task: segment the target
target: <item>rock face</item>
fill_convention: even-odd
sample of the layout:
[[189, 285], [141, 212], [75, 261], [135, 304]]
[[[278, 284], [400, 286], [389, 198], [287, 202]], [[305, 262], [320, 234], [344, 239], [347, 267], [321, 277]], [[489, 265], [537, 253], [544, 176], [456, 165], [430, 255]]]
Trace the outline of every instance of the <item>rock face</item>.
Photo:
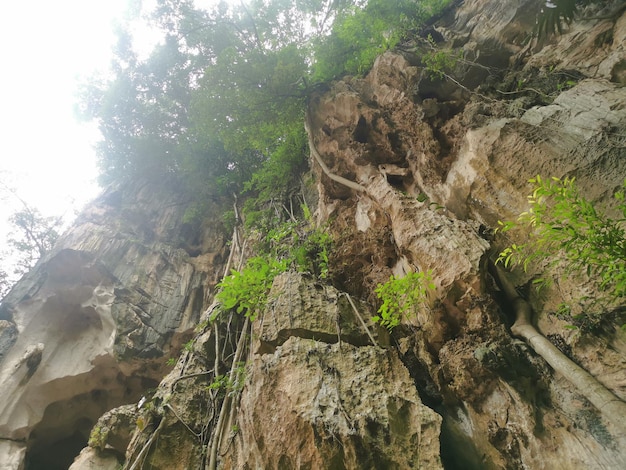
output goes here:
[[[350, 328], [348, 322], [353, 315], [349, 304], [332, 302], [340, 293], [329, 287], [322, 287], [298, 274], [286, 274], [276, 280], [270, 296], [278, 299], [277, 303], [270, 302], [259, 325], [254, 329], [262, 342], [281, 343], [271, 352], [252, 354], [246, 374], [247, 385], [243, 390], [237, 419], [238, 430], [223, 458], [225, 468], [297, 469], [302, 468], [347, 468], [434, 469], [441, 468], [438, 446], [438, 440], [441, 417], [421, 402], [408, 371], [399, 359], [395, 350], [369, 345], [351, 344], [349, 334], [341, 343], [337, 342], [337, 323], [341, 337]], [[289, 328], [281, 328], [275, 323], [293, 319]], [[358, 321], [353, 317], [352, 328], [359, 329]], [[363, 313], [369, 318], [372, 314], [364, 309]]]
[[[610, 11], [622, 12], [619, 0], [588, 7], [584, 14], [601, 18], [573, 23], [564, 35], [540, 41], [525, 39], [535, 20], [531, 0], [466, 0], [434, 25], [444, 47], [462, 48], [466, 59], [448, 74], [455, 81], [430, 79], [421, 65], [422, 45], [418, 40], [400, 52], [381, 55], [366, 78], [344, 78], [311, 98], [306, 122], [313, 150], [327, 169], [312, 161], [319, 199], [315, 217], [336, 242], [329, 263], [330, 279], [321, 281], [308, 274], [288, 272], [276, 277], [265, 308], [253, 323], [226, 311], [213, 323], [212, 289], [223, 272], [227, 252], [221, 231], [183, 224], [184, 201], [147, 187], [106, 194], [87, 211], [57, 249], [9, 295], [0, 313], [0, 388], [14, 399], [0, 405], [0, 468], [18, 469], [27, 455], [31, 469], [54, 447], [76, 458], [73, 468], [104, 469], [118, 461], [129, 469], [297, 469], [625, 469], [625, 432], [586, 400], [584, 393], [511, 333], [512, 312], [485, 263], [506, 244], [523, 242], [529, 235], [521, 230], [494, 237], [497, 220], [511, 220], [527, 208], [528, 179], [534, 176], [575, 176], [584, 196], [612, 212], [612, 195], [626, 176], [626, 91], [624, 87], [626, 18], [622, 13], [602, 19]], [[626, 332], [609, 322], [593, 332], [567, 330], [565, 321], [552, 316], [561, 300], [571, 301], [590, 288], [567, 276], [539, 295], [530, 286], [544, 266], [509, 274], [533, 310], [538, 330], [621, 400], [626, 400]], [[373, 289], [380, 283], [414, 270], [432, 272], [435, 289], [423, 308], [406, 317], [391, 335], [370, 322], [378, 303]], [[195, 337], [153, 393], [145, 393], [165, 374], [164, 361], [196, 328]], [[88, 448], [79, 453], [94, 422]]]
[[[587, 64], [576, 65], [570, 35], [554, 40], [549, 49], [529, 60], [518, 76], [532, 76], [551, 56], [553, 71], [571, 67], [581, 75], [569, 90], [555, 90], [547, 101], [522, 93], [522, 99], [493, 99], [466, 91], [477, 86], [483, 67], [520, 60], [525, 52], [507, 27], [513, 22], [524, 23], [523, 2], [476, 2], [465, 2], [449, 25], [439, 32], [465, 45], [466, 57], [473, 53], [477, 63], [459, 71], [461, 86], [451, 89], [448, 83], [432, 83], [413, 62], [413, 55], [384, 54], [365, 79], [345, 79], [312, 101], [310, 129], [314, 145], [330, 172], [358, 183], [365, 189], [357, 194], [319, 170], [320, 215], [340, 241], [334, 262], [336, 282], [355, 295], [371, 292], [374, 286], [406, 266], [433, 271], [440, 301], [428, 312], [420, 312], [408, 322], [418, 328], [400, 339], [402, 357], [415, 377], [421, 397], [443, 415], [442, 456], [446, 468], [620, 468], [625, 465], [623, 431], [600, 417], [575, 388], [552, 370], [506, 330], [510, 324], [490, 295], [488, 277], [479, 260], [504, 242], [489, 235], [498, 220], [510, 220], [526, 209], [527, 180], [534, 176], [576, 176], [584, 195], [602, 206], [621, 185], [626, 171], [623, 130], [626, 125], [625, 91], [608, 67], [599, 67], [590, 78]], [[574, 299], [579, 285], [567, 279], [541, 299], [530, 292], [539, 327], [603, 382], [618, 398], [625, 399], [624, 334], [612, 326], [600, 337], [568, 334], [562, 322], [549, 315], [562, 298]], [[585, 31], [597, 40], [609, 30], [618, 37], [622, 32], [622, 18], [608, 25], [589, 25]], [[622, 43], [608, 45], [594, 55], [594, 64], [605, 64], [621, 51]], [[535, 272], [516, 274], [518, 285], [524, 285]], [[478, 8], [482, 16], [477, 27], [469, 17]], [[524, 234], [517, 233], [507, 243], [523, 240]]]
[[233, 448], [224, 458], [225, 468], [255, 468], [280, 469], [315, 468], [395, 468], [442, 469], [438, 450], [441, 416], [421, 403], [408, 372], [394, 351], [370, 346], [356, 347], [347, 343], [330, 345], [295, 337], [289, 339], [273, 353], [254, 357], [250, 377], [252, 386], [246, 388], [241, 398], [241, 412], [238, 416], [239, 431], [233, 442]]
[[2, 303], [0, 390], [3, 396], [12, 398], [0, 403], [0, 456], [16, 456], [11, 464], [2, 457], [3, 469], [20, 468], [25, 458], [28, 468], [67, 468], [78, 451], [85, 446], [90, 429], [101, 414], [116, 406], [137, 401], [147, 388], [154, 387], [164, 374], [167, 357], [176, 352], [198, 320], [207, 291], [214, 280], [213, 262], [222, 256], [224, 241], [219, 231], [202, 233], [195, 242], [204, 244], [201, 257], [188, 254], [190, 240], [185, 240], [182, 219], [184, 206], [174, 193], [146, 187], [109, 191], [89, 206], [51, 254], [41, 261], [11, 292]]
[[[218, 412], [215, 407], [225, 395], [241, 394], [236, 407], [232, 408], [217, 450], [221, 468], [257, 468], [278, 469], [319, 468], [414, 468], [433, 469], [442, 468], [439, 453], [440, 416], [422, 403], [409, 372], [395, 350], [368, 344], [368, 336], [349, 302], [342, 293], [303, 274], [285, 273], [276, 278], [267, 306], [253, 327], [249, 356], [231, 384], [215, 387], [224, 381], [213, 379], [207, 387], [207, 376], [213, 376], [215, 331], [212, 327], [197, 337], [194, 347], [182, 356], [176, 367], [163, 381], [140, 420], [143, 428], [136, 432], [128, 452], [128, 465], [145, 460], [153, 469], [177, 469], [200, 468], [209, 460], [210, 436], [205, 431], [215, 426]], [[156, 451], [143, 457], [141, 452], [158, 433], [158, 443]], [[370, 312], [363, 304], [358, 304], [371, 331]]]

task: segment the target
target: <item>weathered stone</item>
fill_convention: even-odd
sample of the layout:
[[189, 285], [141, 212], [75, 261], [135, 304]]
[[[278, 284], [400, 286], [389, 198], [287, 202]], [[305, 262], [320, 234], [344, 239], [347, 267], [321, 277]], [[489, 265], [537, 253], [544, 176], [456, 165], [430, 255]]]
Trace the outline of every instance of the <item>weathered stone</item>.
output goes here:
[[124, 455], [136, 426], [136, 423], [139, 416], [138, 410], [138, 406], [134, 404], [120, 406], [108, 411], [100, 417], [91, 432], [88, 444], [96, 450], [103, 451], [108, 447], [113, 448], [120, 455]]
[[16, 340], [18, 335], [17, 329], [14, 323], [6, 320], [0, 320], [0, 365], [4, 358], [5, 353], [12, 347]]
[[7, 440], [0, 440], [0, 455], [2, 458], [0, 461], [0, 470], [24, 470], [24, 460], [26, 453], [26, 444], [23, 442]]
[[[292, 336], [296, 336], [329, 343], [337, 342], [339, 338], [344, 341], [361, 346], [371, 341], [345, 295], [332, 287], [315, 280], [313, 277], [294, 272], [288, 272], [276, 277], [268, 298], [268, 305], [255, 327], [260, 342], [258, 352], [269, 352]], [[369, 317], [359, 313], [372, 332], [376, 330]]]
[[120, 463], [114, 454], [104, 451], [99, 452], [89, 446], [81, 451], [68, 470], [118, 470], [120, 467]]
[[[147, 186], [107, 192], [84, 210], [71, 230], [63, 236], [52, 252], [47, 256], [3, 299], [0, 338], [0, 393], [11, 398], [0, 403], [0, 438], [27, 442], [28, 459], [37, 463], [45, 452], [53, 455], [65, 446], [84, 446], [91, 427], [104, 412], [122, 404], [137, 401], [148, 387], [155, 386], [164, 373], [167, 354], [176, 350], [198, 321], [205, 298], [205, 291], [212, 282], [211, 262], [223, 259], [224, 242], [218, 225], [194, 238], [203, 242], [204, 261], [194, 262], [182, 233], [184, 207], [175, 191]], [[59, 457], [59, 465], [70, 465], [73, 455]]]
[[250, 377], [241, 398], [238, 428], [230, 449], [224, 457], [224, 468], [294, 469], [301, 468], [347, 468], [441, 469], [438, 441], [441, 417], [421, 403], [408, 372], [393, 351], [370, 346], [356, 347], [350, 344], [327, 344], [293, 336], [271, 354], [255, 355], [252, 361]]

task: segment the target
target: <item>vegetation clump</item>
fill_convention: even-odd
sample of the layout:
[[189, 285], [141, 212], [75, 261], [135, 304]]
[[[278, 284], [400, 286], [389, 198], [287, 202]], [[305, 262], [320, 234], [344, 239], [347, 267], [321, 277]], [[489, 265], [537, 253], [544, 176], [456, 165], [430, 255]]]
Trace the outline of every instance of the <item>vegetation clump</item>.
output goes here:
[[[310, 272], [320, 278], [326, 278], [328, 274], [328, 259], [332, 241], [330, 235], [322, 230], [313, 228], [310, 219], [303, 222], [291, 221], [285, 222], [270, 230], [258, 246], [259, 255], [248, 259], [245, 265], [240, 271], [234, 270], [218, 284], [219, 291], [216, 297], [225, 310], [235, 309], [238, 313], [242, 313], [253, 321], [265, 305], [268, 293], [276, 276], [290, 269]], [[303, 213], [308, 214], [306, 207]]]
[[435, 289], [431, 271], [425, 272], [412, 272], [403, 277], [397, 277], [392, 275], [388, 281], [383, 284], [379, 284], [375, 290], [378, 297], [382, 302], [377, 314], [371, 319], [375, 322], [391, 330], [402, 322], [403, 318], [410, 318], [416, 314], [417, 309], [422, 308], [427, 300], [428, 291]]
[[[532, 193], [528, 197], [530, 208], [519, 216], [516, 222], [499, 222], [501, 232], [505, 232], [515, 227], [523, 226], [532, 229], [529, 241], [523, 244], [513, 244], [502, 251], [497, 261], [503, 263], [505, 267], [521, 265], [526, 271], [531, 263], [553, 267], [562, 264], [568, 276], [575, 274], [584, 275], [595, 284], [598, 290], [612, 300], [622, 299], [626, 294], [626, 180], [622, 190], [615, 192], [614, 197], [621, 217], [617, 219], [610, 218], [579, 194], [574, 178], [541, 178], [539, 175], [528, 181], [534, 185]], [[546, 283], [546, 279], [541, 278], [533, 281], [540, 286]], [[579, 320], [590, 317], [591, 313], [585, 312]]]

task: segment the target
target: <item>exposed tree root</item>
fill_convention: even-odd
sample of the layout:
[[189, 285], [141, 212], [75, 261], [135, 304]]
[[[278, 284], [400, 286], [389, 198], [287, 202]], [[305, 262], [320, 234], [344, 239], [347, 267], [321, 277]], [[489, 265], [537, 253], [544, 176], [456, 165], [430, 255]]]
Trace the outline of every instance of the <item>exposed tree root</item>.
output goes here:
[[369, 330], [365, 322], [353, 301], [351, 297], [348, 293], [344, 293], [344, 294], [348, 300], [361, 325], [369, 338], [372, 344], [372, 345], [376, 346], [377, 344]]
[[311, 154], [322, 169], [325, 175], [331, 179], [349, 188], [359, 192], [366, 192], [366, 188], [358, 183], [354, 182], [336, 174], [332, 173], [321, 157], [317, 149], [313, 140], [313, 135], [311, 131], [312, 127], [309, 113], [307, 110], [305, 122], [305, 128], [308, 138], [309, 147]]
[[[208, 454], [208, 464], [207, 466], [209, 470], [215, 470], [217, 465], [217, 454], [221, 440], [226, 416], [230, 408], [231, 404], [233, 398], [231, 394], [227, 394], [222, 403], [220, 414], [213, 433], [210, 450]], [[229, 375], [230, 384], [235, 382], [237, 365], [240, 361], [245, 349], [245, 340], [248, 332], [249, 318], [246, 317], [238, 342], [236, 352], [234, 357]]]
[[143, 462], [152, 444], [157, 438], [164, 427], [165, 421], [165, 416], [163, 416], [157, 428], [153, 432], [150, 437], [146, 442], [137, 456], [133, 464], [129, 468], [130, 461], [124, 468], [131, 470], [135, 470], [139, 465], [143, 465]]
[[523, 340], [555, 370], [567, 379], [597, 408], [605, 419], [613, 424], [626, 435], [626, 403], [616, 396], [589, 373], [573, 362], [532, 325], [531, 317], [532, 311], [530, 305], [520, 297], [515, 288], [501, 268], [496, 265], [493, 261], [489, 260], [489, 270], [508, 301], [515, 315], [515, 321], [511, 328], [512, 333]]

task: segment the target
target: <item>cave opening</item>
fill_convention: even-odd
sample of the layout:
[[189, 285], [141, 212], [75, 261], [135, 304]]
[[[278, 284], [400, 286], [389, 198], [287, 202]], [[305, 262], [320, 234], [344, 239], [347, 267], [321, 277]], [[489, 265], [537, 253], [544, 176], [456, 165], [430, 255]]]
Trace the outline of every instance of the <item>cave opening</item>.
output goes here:
[[456, 416], [448, 409], [444, 407], [440, 407], [436, 411], [441, 414], [443, 419], [441, 427], [440, 440], [440, 453], [442, 465], [445, 470], [480, 470], [485, 468], [486, 464], [471, 438], [464, 429], [463, 423], [458, 420], [458, 415]]
[[432, 409], [442, 417], [441, 430], [439, 439], [441, 462], [444, 470], [481, 470], [485, 464], [468, 431], [471, 427], [467, 413], [461, 403], [456, 404], [446, 403], [444, 395], [430, 375], [427, 365], [420, 360], [413, 350], [409, 349], [406, 353], [400, 356], [402, 361], [412, 378], [422, 403]]
[[367, 143], [368, 139], [368, 130], [367, 121], [365, 117], [361, 116], [358, 121], [355, 129], [353, 133], [353, 137], [355, 141], [363, 144]]
[[[28, 437], [24, 470], [67, 470], [72, 464], [74, 460], [88, 444], [90, 432], [97, 421], [105, 412], [124, 404], [137, 402], [146, 391], [157, 386], [158, 382], [152, 378], [132, 376], [128, 377], [114, 370], [102, 371], [96, 374], [111, 387], [99, 388], [51, 403], [47, 406], [39, 423], [34, 426]], [[68, 381], [66, 387], [77, 386]]]
[[31, 440], [34, 437], [34, 443], [26, 455], [25, 470], [67, 470], [83, 448], [87, 446], [89, 434], [94, 422], [85, 418], [80, 420], [73, 426], [74, 430], [71, 434], [67, 435], [61, 434], [58, 439], [51, 438], [43, 439], [37, 439], [37, 436], [31, 436]]

